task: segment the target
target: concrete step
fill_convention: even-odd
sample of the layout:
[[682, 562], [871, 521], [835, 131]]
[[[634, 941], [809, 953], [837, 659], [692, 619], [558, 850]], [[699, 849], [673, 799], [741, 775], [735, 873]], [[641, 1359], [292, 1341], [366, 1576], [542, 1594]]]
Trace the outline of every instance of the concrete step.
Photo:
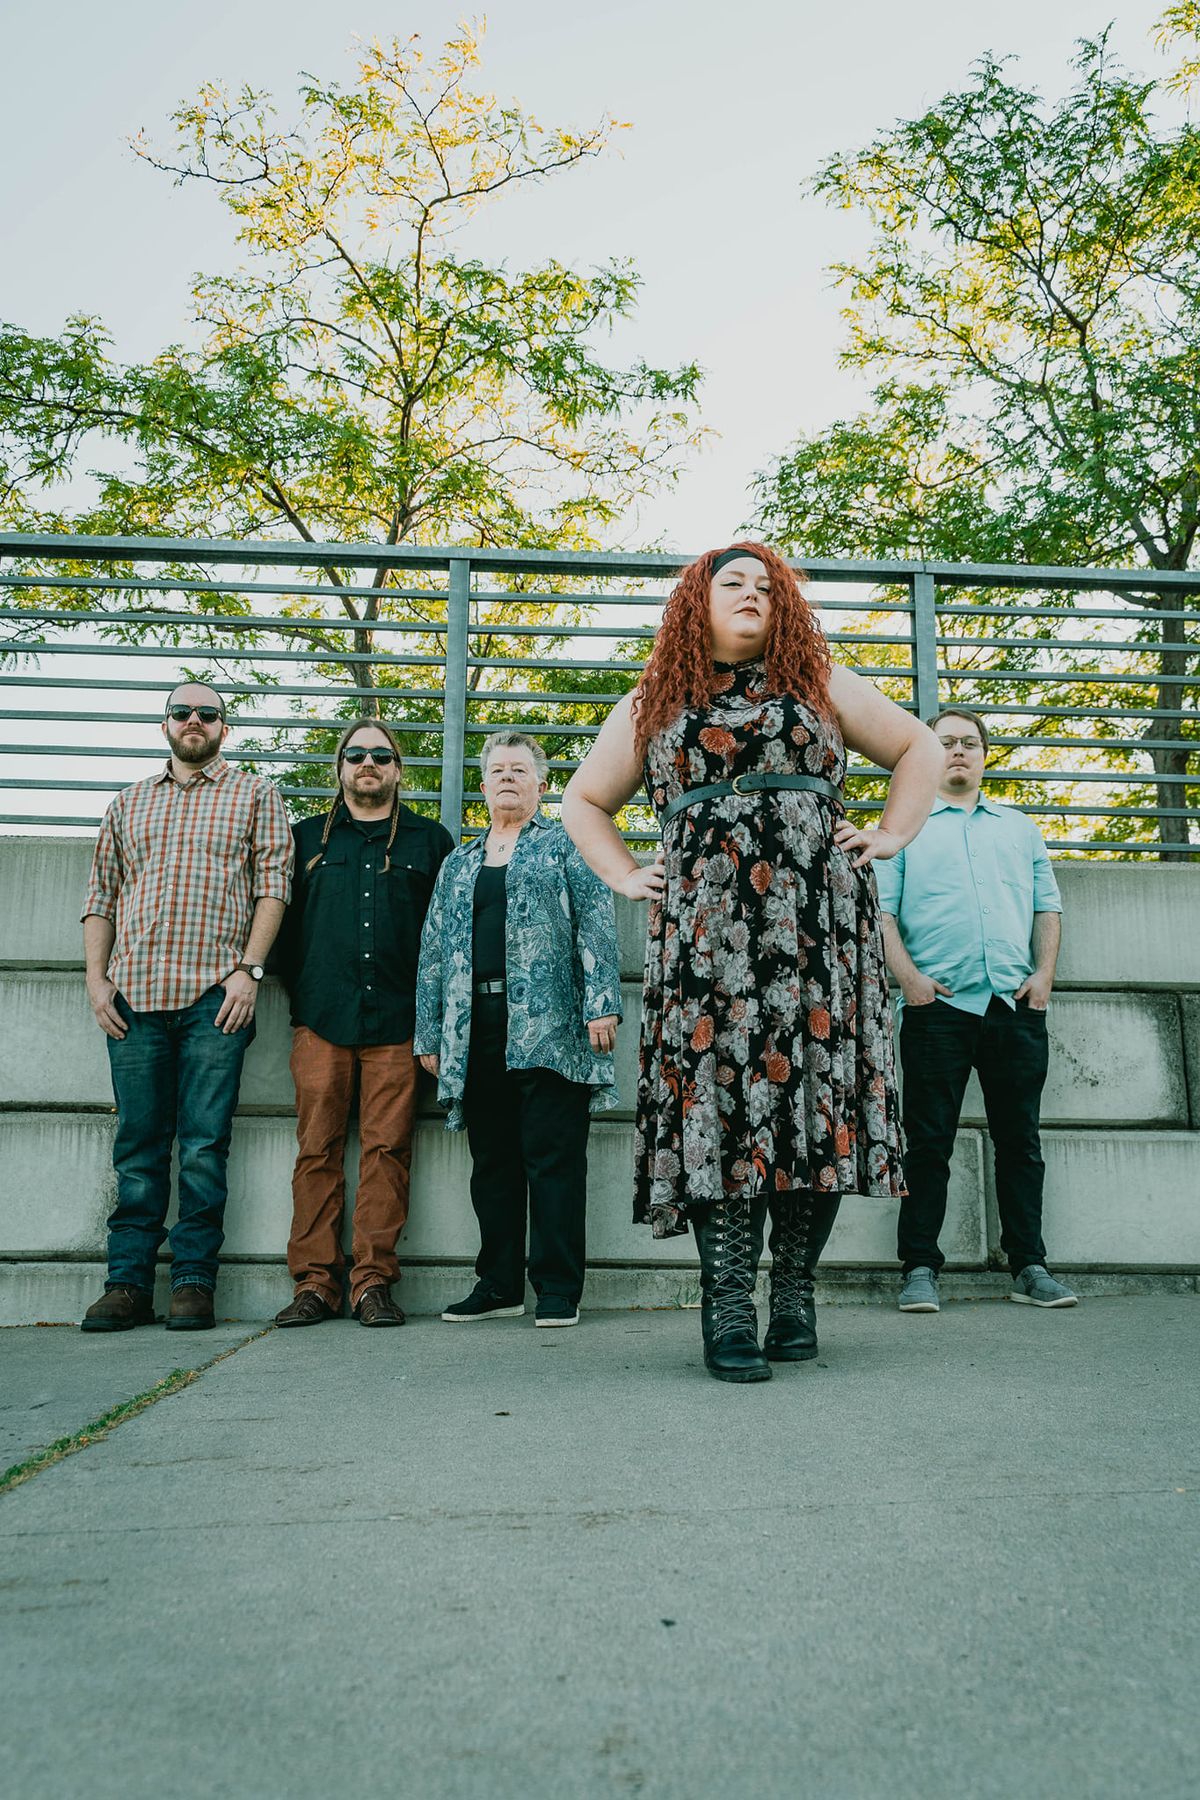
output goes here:
[[[113, 1118], [97, 1114], [14, 1112], [3, 1117], [10, 1194], [0, 1216], [0, 1259], [23, 1260], [42, 1257], [86, 1259], [104, 1255], [105, 1221], [116, 1197], [111, 1163]], [[292, 1123], [283, 1118], [243, 1117], [236, 1120], [230, 1161], [225, 1253], [233, 1258], [283, 1258], [291, 1219], [290, 1180], [296, 1150]], [[400, 1243], [401, 1259], [473, 1262], [479, 1245], [469, 1197], [470, 1158], [464, 1134], [447, 1133], [436, 1121], [420, 1122], [415, 1136], [411, 1213]], [[590, 1259], [647, 1266], [695, 1265], [691, 1236], [659, 1241], [631, 1221], [633, 1130], [628, 1124], [600, 1122], [594, 1125], [589, 1146], [588, 1238]], [[959, 1133], [943, 1245], [949, 1260], [959, 1266], [980, 1266], [986, 1255], [982, 1134]], [[876, 1265], [892, 1261], [895, 1247], [895, 1203], [853, 1196], [845, 1201], [826, 1255], [832, 1263]], [[348, 1152], [347, 1187], [352, 1207], [357, 1150], [353, 1138]]]
[[[1048, 1017], [1052, 1060], [1041, 1113], [1047, 1126], [1187, 1127], [1190, 1117], [1200, 1117], [1200, 1094], [1190, 1113], [1184, 1042], [1185, 1020], [1194, 1081], [1200, 1081], [1200, 995], [1181, 997], [1159, 992], [1088, 993], [1066, 992], [1056, 996]], [[6, 1024], [0, 1043], [0, 1106], [109, 1107], [112, 1101], [106, 1041], [94, 1022], [79, 974], [67, 971], [0, 971], [0, 1013]], [[260, 994], [257, 1037], [246, 1059], [241, 1096], [242, 1111], [293, 1112], [294, 1092], [288, 1064], [290, 1036], [286, 995], [270, 978]], [[635, 1104], [641, 1003], [641, 983], [627, 981], [622, 987], [625, 1020], [618, 1034], [617, 1069], [621, 1118], [632, 1118]], [[986, 1119], [977, 1079], [971, 1078], [964, 1107], [963, 1124], [982, 1125]], [[433, 1084], [422, 1082], [422, 1111], [436, 1116]]]
[[[1067, 862], [1055, 863], [1065, 909], [1065, 927], [1058, 979], [1065, 986], [1200, 990], [1200, 866]], [[80, 912], [93, 848], [89, 839], [0, 837], [0, 918], [5, 921], [0, 961], [10, 966], [73, 967], [81, 963]], [[617, 911], [623, 977], [641, 980], [646, 909], [618, 898]]]
[[[1200, 1139], [1196, 1133], [1161, 1131], [1138, 1133], [1051, 1130], [1042, 1135], [1046, 1173], [1044, 1237], [1051, 1256], [1066, 1266], [1111, 1265], [1142, 1269], [1200, 1269]], [[989, 1191], [989, 1241], [998, 1251], [999, 1230], [993, 1194]], [[988, 1182], [991, 1190], [991, 1160], [988, 1156]]]
[[[103, 1288], [106, 1270], [102, 1261], [0, 1263], [0, 1326], [76, 1323]], [[590, 1266], [582, 1303], [583, 1313], [625, 1310], [667, 1310], [699, 1307], [698, 1279], [695, 1269]], [[291, 1297], [293, 1287], [284, 1265], [225, 1261], [222, 1267], [216, 1299], [217, 1319], [265, 1324]], [[469, 1290], [475, 1277], [470, 1263], [406, 1264], [395, 1293], [410, 1317], [435, 1316]], [[1054, 1269], [1084, 1299], [1120, 1295], [1196, 1293], [1200, 1276], [1182, 1273], [1077, 1270], [1059, 1261]], [[850, 1271], [823, 1265], [816, 1287], [817, 1306], [860, 1305], [894, 1307], [900, 1282], [893, 1264]], [[1008, 1275], [1000, 1270], [948, 1272], [942, 1275], [938, 1290], [944, 1305], [1003, 1301], [1012, 1287]], [[522, 1326], [519, 1320], [468, 1327], [446, 1326], [468, 1344], [478, 1335]], [[156, 1286], [156, 1307], [161, 1317], [169, 1306], [169, 1270], [161, 1268]], [[763, 1272], [756, 1295], [762, 1319], [765, 1315], [768, 1277]], [[191, 1351], [214, 1340], [203, 1335], [187, 1339]], [[910, 1328], [925, 1329], [925, 1320], [916, 1315]], [[527, 1314], [532, 1317], [533, 1295], [527, 1292]]]

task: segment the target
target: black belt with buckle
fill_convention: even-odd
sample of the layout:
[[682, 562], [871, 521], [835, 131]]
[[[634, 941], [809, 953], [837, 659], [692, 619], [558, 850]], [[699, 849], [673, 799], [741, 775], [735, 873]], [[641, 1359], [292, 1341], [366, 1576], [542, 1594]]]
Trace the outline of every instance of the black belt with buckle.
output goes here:
[[487, 996], [501, 996], [506, 994], [507, 982], [503, 979], [493, 979], [474, 983], [473, 991], [476, 995]]
[[836, 784], [822, 777], [766, 771], [755, 771], [738, 776], [729, 781], [689, 789], [669, 802], [661, 815], [660, 824], [661, 829], [678, 813], [706, 801], [734, 794], [742, 795], [771, 790], [797, 790], [811, 792], [844, 806], [844, 794]]

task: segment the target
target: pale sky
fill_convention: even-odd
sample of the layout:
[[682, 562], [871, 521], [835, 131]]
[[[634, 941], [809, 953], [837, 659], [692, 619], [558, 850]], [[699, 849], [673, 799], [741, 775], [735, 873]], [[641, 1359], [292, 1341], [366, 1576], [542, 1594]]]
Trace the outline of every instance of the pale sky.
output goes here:
[[[914, 115], [967, 77], [971, 61], [986, 49], [1018, 55], [1020, 79], [1055, 95], [1068, 86], [1072, 43], [1108, 23], [1114, 0], [1010, 0], [1003, 8], [973, 0], [861, 0], [837, 6], [826, 0], [614, 0], [589, 8], [551, 0], [500, 0], [488, 13], [483, 79], [548, 124], [583, 125], [608, 112], [633, 123], [616, 153], [494, 206], [472, 231], [471, 250], [521, 266], [549, 257], [588, 267], [617, 254], [634, 258], [645, 283], [637, 317], [612, 341], [613, 358], [671, 363], [694, 357], [708, 369], [701, 414], [720, 437], [690, 465], [680, 484], [624, 529], [622, 540], [692, 551], [728, 535], [749, 512], [749, 480], [801, 430], [814, 430], [860, 403], [863, 389], [837, 366], [840, 306], [825, 269], [864, 241], [858, 220], [801, 198], [800, 182], [832, 150], [859, 145], [896, 118]], [[299, 69], [350, 79], [352, 38], [419, 33], [434, 50], [465, 9], [419, 0], [403, 8], [368, 0], [208, 0], [198, 8], [147, 0], [6, 2], [3, 29], [6, 75], [0, 134], [4, 256], [0, 272], [0, 317], [36, 332], [55, 332], [72, 311], [97, 313], [113, 332], [118, 353], [136, 359], [186, 335], [190, 274], [235, 266], [231, 221], [213, 197], [194, 186], [179, 189], [135, 160], [124, 141], [142, 127], [165, 144], [167, 113], [209, 77], [269, 88], [287, 109]], [[1148, 35], [1167, 0], [1126, 0], [1114, 25], [1114, 49], [1147, 74], [1164, 66]]]

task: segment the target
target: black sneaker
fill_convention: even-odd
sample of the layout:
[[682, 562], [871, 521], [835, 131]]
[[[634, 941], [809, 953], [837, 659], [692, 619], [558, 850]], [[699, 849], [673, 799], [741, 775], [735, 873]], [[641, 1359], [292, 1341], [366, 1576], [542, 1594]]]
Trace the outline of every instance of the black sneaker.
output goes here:
[[569, 1327], [577, 1325], [580, 1317], [578, 1307], [563, 1296], [555, 1295], [544, 1295], [538, 1298], [536, 1306], [535, 1325], [539, 1327]]
[[443, 1320], [450, 1322], [469, 1322], [489, 1318], [504, 1318], [521, 1316], [526, 1312], [523, 1300], [516, 1303], [507, 1301], [479, 1282], [468, 1297], [446, 1310], [440, 1315]]

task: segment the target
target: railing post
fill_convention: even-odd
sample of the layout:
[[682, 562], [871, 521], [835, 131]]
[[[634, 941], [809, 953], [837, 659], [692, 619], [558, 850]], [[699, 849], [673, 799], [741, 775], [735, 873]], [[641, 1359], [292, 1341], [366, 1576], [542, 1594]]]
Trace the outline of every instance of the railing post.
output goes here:
[[938, 711], [938, 657], [936, 644], [937, 626], [935, 585], [933, 574], [919, 568], [911, 577], [914, 646], [913, 650], [914, 696], [917, 717], [923, 720], [932, 716]]
[[441, 821], [457, 843], [461, 840], [465, 751], [468, 640], [471, 570], [469, 554], [452, 551], [449, 572], [442, 746]]

